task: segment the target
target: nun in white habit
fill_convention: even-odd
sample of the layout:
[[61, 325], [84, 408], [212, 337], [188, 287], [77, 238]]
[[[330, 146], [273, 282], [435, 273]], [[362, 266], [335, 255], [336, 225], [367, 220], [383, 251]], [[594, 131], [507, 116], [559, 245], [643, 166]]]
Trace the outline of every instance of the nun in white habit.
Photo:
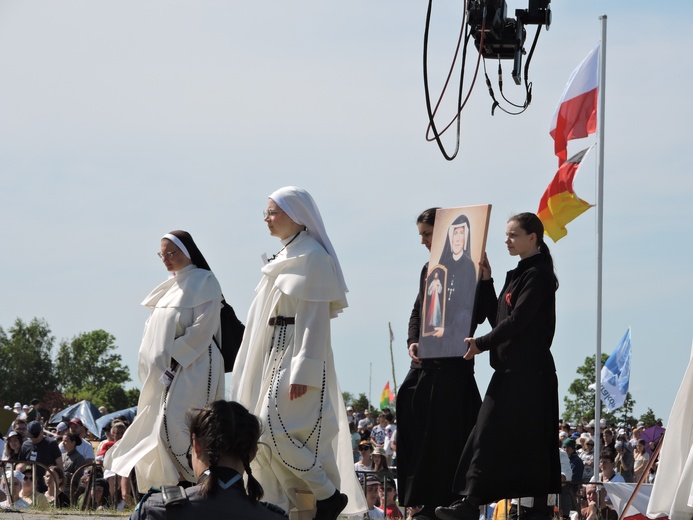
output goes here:
[[298, 505], [297, 490], [309, 490], [316, 499], [316, 520], [333, 520], [340, 514], [356, 514], [367, 510], [367, 505], [354, 473], [351, 443], [345, 408], [335, 371], [330, 336], [330, 321], [347, 306], [345, 281], [335, 252], [324, 227], [318, 208], [309, 193], [299, 188], [290, 186], [279, 189], [269, 196], [265, 219], [271, 235], [280, 239], [283, 246], [262, 268], [262, 278], [256, 289], [256, 296], [250, 308], [244, 338], [233, 369], [231, 399], [240, 402], [261, 419], [264, 428], [261, 447], [252, 465], [253, 473], [265, 490], [264, 499], [287, 510]]
[[207, 404], [224, 397], [224, 366], [221, 354], [213, 340], [221, 341], [220, 330], [221, 289], [218, 282], [189, 233], [177, 230], [163, 236], [159, 255], [171, 276], [151, 292], [142, 303], [152, 311], [146, 323], [138, 357], [138, 374], [142, 384], [137, 416], [122, 438], [106, 455], [104, 466], [120, 475], [128, 476], [134, 466], [140, 492], [164, 485], [174, 485], [183, 480], [195, 482], [196, 478], [188, 461], [190, 439], [185, 419], [186, 412], [191, 408], [202, 408]]

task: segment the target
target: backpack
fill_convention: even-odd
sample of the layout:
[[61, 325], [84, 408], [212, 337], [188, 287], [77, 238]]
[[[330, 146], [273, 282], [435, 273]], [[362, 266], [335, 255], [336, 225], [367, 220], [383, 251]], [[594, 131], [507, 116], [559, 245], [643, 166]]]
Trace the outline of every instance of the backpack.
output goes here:
[[220, 345], [216, 337], [213, 337], [214, 342], [221, 352], [224, 362], [224, 368], [226, 373], [231, 372], [233, 368], [237, 354], [241, 344], [245, 328], [243, 324], [237, 317], [233, 309], [225, 300], [222, 294], [222, 305], [220, 313], [221, 329], [222, 341]]

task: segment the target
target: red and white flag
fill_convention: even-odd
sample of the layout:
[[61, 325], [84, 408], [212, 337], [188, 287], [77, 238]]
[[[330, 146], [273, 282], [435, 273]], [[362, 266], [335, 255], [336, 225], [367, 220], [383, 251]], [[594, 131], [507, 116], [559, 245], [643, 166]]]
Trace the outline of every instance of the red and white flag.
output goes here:
[[553, 117], [549, 133], [555, 142], [555, 154], [559, 160], [559, 167], [567, 160], [567, 141], [585, 137], [596, 132], [597, 120], [597, 108], [599, 77], [599, 67], [601, 42], [599, 43], [572, 73], [562, 95]]

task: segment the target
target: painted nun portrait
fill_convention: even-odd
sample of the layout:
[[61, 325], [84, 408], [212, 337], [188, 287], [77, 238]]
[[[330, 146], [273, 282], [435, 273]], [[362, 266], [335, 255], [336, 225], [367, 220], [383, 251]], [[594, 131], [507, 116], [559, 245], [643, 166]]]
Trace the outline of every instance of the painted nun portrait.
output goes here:
[[463, 356], [466, 350], [466, 345], [463, 340], [468, 336], [472, 323], [477, 274], [471, 254], [470, 222], [466, 215], [460, 214], [448, 227], [443, 250], [438, 264], [430, 268], [427, 280], [427, 289], [425, 307], [425, 328], [421, 343], [425, 351], [430, 353], [425, 357], [444, 357]]

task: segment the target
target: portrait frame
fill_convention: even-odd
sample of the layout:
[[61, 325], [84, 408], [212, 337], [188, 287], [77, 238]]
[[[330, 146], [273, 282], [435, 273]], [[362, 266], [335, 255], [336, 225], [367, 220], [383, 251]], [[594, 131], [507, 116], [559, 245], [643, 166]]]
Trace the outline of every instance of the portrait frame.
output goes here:
[[[467, 345], [463, 340], [470, 335], [473, 324], [474, 307], [478, 284], [481, 276], [479, 263], [484, 256], [492, 205], [480, 205], [438, 209], [432, 238], [431, 251], [422, 306], [418, 357], [424, 359], [433, 358], [461, 357], [466, 353]], [[439, 294], [442, 302], [437, 306], [433, 298]], [[436, 272], [443, 288], [438, 287], [435, 276]], [[441, 281], [441, 273], [445, 273], [445, 282]], [[432, 325], [441, 322], [440, 326]]]

